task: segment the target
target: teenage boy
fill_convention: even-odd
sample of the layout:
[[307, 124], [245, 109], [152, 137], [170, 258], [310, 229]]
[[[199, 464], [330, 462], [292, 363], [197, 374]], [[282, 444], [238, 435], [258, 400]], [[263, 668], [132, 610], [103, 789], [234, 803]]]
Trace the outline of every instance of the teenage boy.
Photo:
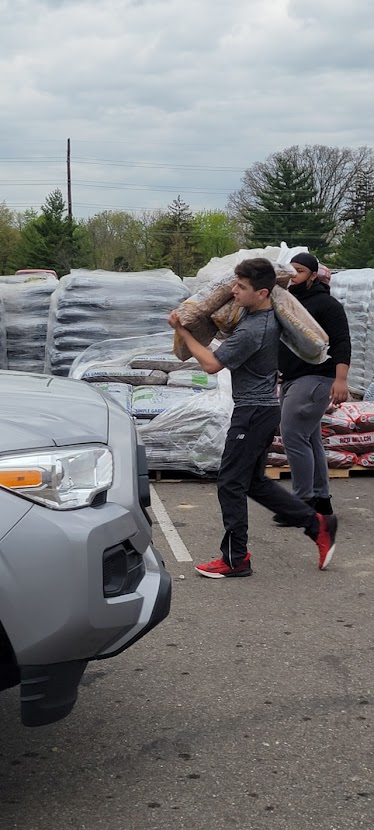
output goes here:
[[[318, 262], [315, 256], [303, 252], [294, 256], [291, 261], [296, 273], [291, 279], [288, 289], [324, 329], [329, 337], [329, 358], [321, 365], [313, 365], [302, 360], [281, 343], [279, 349], [279, 368], [282, 378], [280, 401], [281, 405], [281, 433], [291, 472], [293, 492], [312, 506], [320, 514], [332, 514], [328, 469], [321, 431], [321, 420], [330, 402], [337, 405], [347, 400], [349, 393], [347, 379], [351, 356], [351, 345], [348, 321], [343, 307], [330, 293], [330, 288], [318, 279]], [[287, 526], [287, 519], [280, 514], [276, 514], [274, 518], [281, 526]]]
[[231, 371], [234, 409], [218, 476], [218, 494], [225, 532], [221, 545], [221, 557], [195, 568], [200, 575], [213, 578], [251, 575], [251, 555], [247, 550], [248, 524], [247, 496], [269, 509], [286, 517], [292, 526], [305, 528], [305, 532], [319, 548], [319, 569], [325, 569], [334, 554], [337, 523], [335, 516], [321, 516], [311, 507], [265, 475], [267, 452], [280, 421], [280, 409], [276, 393], [280, 328], [273, 311], [270, 296], [276, 281], [274, 269], [267, 259], [258, 258], [244, 261], [235, 268], [236, 282], [232, 290], [235, 300], [246, 312], [232, 333], [213, 353], [197, 341], [190, 332], [179, 323], [176, 309], [169, 317], [169, 324], [185, 342], [192, 354], [207, 373], [214, 374], [226, 367]]

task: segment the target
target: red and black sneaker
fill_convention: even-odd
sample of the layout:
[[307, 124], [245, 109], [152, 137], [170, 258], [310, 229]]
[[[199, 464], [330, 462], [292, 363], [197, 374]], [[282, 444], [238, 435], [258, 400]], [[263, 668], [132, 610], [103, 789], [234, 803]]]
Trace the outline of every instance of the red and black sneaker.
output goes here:
[[232, 568], [226, 564], [222, 558], [210, 561], [210, 562], [196, 566], [195, 569], [200, 575], [211, 578], [240, 577], [252, 575], [251, 560], [251, 553], [249, 552], [236, 568]]
[[316, 513], [319, 524], [318, 534], [315, 540], [319, 550], [319, 569], [324, 570], [331, 560], [335, 550], [335, 540], [337, 528], [337, 519], [335, 515], [323, 515]]

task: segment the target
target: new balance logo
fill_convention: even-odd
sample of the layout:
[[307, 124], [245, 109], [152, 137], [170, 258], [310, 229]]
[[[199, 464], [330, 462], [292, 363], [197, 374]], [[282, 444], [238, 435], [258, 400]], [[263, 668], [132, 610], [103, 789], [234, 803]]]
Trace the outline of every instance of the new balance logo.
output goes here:
[[245, 434], [239, 434], [236, 436], [236, 440], [243, 440], [245, 438]]

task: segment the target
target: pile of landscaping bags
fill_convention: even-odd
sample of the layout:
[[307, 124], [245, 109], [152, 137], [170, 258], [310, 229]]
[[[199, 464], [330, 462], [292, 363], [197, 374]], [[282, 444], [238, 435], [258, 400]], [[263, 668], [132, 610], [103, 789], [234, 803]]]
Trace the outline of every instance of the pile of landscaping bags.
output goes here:
[[0, 277], [0, 297], [4, 305], [7, 355], [7, 366], [9, 370], [16, 371], [43, 373], [44, 369], [48, 321], [51, 298], [57, 286], [58, 282], [52, 275], [32, 278], [22, 275], [14, 275], [10, 277]]
[[352, 357], [348, 380], [350, 390], [358, 395], [363, 396], [367, 388], [374, 379], [374, 269], [368, 268], [342, 271], [333, 275], [331, 279], [331, 294], [343, 304], [348, 320], [352, 344]]
[[170, 329], [167, 322], [170, 312], [189, 296], [189, 291], [178, 276], [168, 269], [159, 269], [151, 271], [124, 273], [82, 270], [73, 271], [61, 279], [52, 300], [49, 320], [45, 369], [48, 374], [67, 375], [75, 358], [92, 345], [104, 340], [140, 335], [144, 336]]
[[[195, 359], [183, 362], [173, 354], [173, 334], [170, 328], [168, 333], [161, 333], [145, 337], [136, 337], [103, 342], [92, 347], [76, 359], [70, 371], [70, 376], [93, 384], [104, 394], [109, 394], [132, 417], [145, 445], [149, 469], [154, 470], [172, 469], [202, 474], [218, 470], [232, 411], [231, 382], [230, 372], [223, 370], [218, 376], [205, 374]], [[220, 344], [216, 340], [212, 345], [212, 350]]]
[[[374, 467], [374, 401], [350, 401], [335, 407], [330, 407], [322, 419], [322, 430], [323, 440], [329, 468], [350, 468], [356, 465], [363, 467]], [[280, 467], [288, 464], [281, 435], [276, 435], [268, 457], [268, 465]]]

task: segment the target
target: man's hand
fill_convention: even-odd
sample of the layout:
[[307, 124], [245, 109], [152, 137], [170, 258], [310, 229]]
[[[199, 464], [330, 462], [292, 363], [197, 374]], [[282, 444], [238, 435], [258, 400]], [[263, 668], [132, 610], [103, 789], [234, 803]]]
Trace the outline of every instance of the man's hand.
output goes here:
[[333, 383], [330, 394], [330, 399], [332, 403], [337, 405], [347, 401], [349, 395], [349, 391], [347, 381], [338, 379]]
[[168, 319], [168, 322], [171, 327], [175, 330], [182, 328], [182, 327], [179, 321], [177, 310], [176, 309], [171, 312], [171, 313]]

